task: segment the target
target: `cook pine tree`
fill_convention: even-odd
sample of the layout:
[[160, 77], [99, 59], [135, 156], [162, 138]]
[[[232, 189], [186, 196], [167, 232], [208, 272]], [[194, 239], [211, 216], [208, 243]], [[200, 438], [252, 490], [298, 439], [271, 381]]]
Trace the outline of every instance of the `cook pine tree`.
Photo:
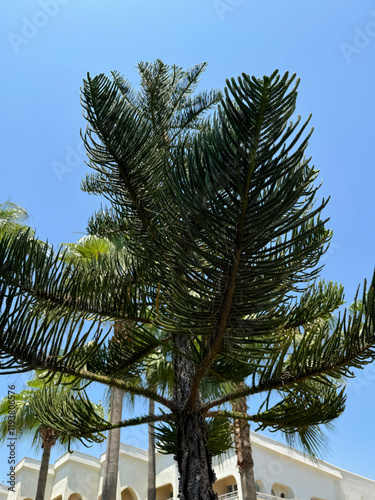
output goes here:
[[[83, 183], [84, 191], [106, 197], [111, 207], [98, 212], [91, 223], [100, 230], [121, 233], [127, 257], [126, 264], [99, 258], [81, 270], [64, 261], [61, 251], [54, 251], [30, 235], [5, 235], [0, 242], [0, 367], [3, 374], [39, 368], [76, 377], [102, 383], [155, 401], [160, 409], [156, 415], [142, 415], [113, 424], [82, 411], [88, 402], [83, 394], [65, 405], [55, 389], [47, 388], [33, 406], [42, 420], [74, 436], [144, 423], [172, 422], [176, 430], [176, 459], [179, 472], [179, 499], [216, 499], [207, 423], [217, 418], [235, 418], [293, 432], [304, 426], [312, 428], [332, 421], [345, 409], [345, 389], [340, 387], [342, 376], [350, 376], [352, 367], [362, 367], [374, 359], [374, 305], [373, 282], [362, 292], [363, 307], [349, 317], [340, 317], [333, 329], [328, 321], [317, 321], [313, 328], [303, 329], [304, 322], [322, 303], [312, 291], [312, 283], [319, 275], [319, 260], [328, 247], [331, 235], [322, 216], [327, 201], [318, 201], [317, 173], [305, 153], [311, 132], [295, 115], [298, 82], [294, 75], [248, 76], [228, 80], [216, 112], [192, 132], [181, 134], [176, 121], [176, 144], [164, 129], [175, 109], [183, 102], [182, 118], [190, 116], [193, 125], [195, 112], [210, 105], [206, 94], [180, 99], [177, 92], [171, 100], [161, 68], [149, 66], [148, 87], [135, 101], [129, 97], [126, 84], [122, 89], [110, 77], [88, 75], [82, 89], [82, 102], [87, 125], [83, 138], [92, 172]], [[173, 397], [164, 396], [155, 388], [132, 381], [149, 353], [162, 347], [172, 359], [174, 376]], [[255, 394], [265, 394], [265, 404], [253, 415], [231, 409], [227, 404]], [[205, 401], [200, 388], [208, 379], [235, 384], [225, 394]], [[110, 342], [113, 321], [127, 322], [130, 330], [117, 343]], [[283, 397], [273, 406], [267, 396], [273, 390]], [[200, 65], [186, 74], [186, 85], [200, 70]], [[158, 338], [146, 329], [147, 324], [157, 327], [161, 334]]]

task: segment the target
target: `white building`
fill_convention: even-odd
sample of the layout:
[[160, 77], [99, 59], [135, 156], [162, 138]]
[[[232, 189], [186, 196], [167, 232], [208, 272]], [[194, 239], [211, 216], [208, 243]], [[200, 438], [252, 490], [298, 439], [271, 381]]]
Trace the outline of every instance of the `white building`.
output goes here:
[[[297, 451], [266, 437], [252, 433], [252, 442], [255, 467], [255, 476], [259, 500], [278, 500], [283, 498], [301, 500], [375, 500], [375, 482], [343, 470], [322, 461], [313, 461]], [[46, 493], [46, 500], [100, 500], [101, 496], [105, 454], [100, 459], [78, 452], [63, 454], [54, 465], [50, 465]], [[117, 500], [147, 500], [147, 451], [132, 446], [121, 444]], [[25, 458], [16, 466], [16, 480], [15, 493], [9, 492], [4, 486], [0, 486], [0, 500], [33, 500], [35, 495], [40, 462], [29, 458]], [[236, 456], [232, 452], [220, 463], [215, 462], [215, 469], [217, 477], [215, 488], [221, 500], [242, 500], [240, 489], [240, 479], [236, 464]], [[157, 500], [177, 499], [178, 485], [178, 475], [176, 466], [171, 456], [157, 454]]]

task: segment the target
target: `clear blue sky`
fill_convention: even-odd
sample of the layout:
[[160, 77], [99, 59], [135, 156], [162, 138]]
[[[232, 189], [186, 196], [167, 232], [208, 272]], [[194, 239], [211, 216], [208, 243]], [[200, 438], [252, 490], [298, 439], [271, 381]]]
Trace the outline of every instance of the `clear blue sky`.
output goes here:
[[[348, 303], [352, 302], [358, 284], [371, 277], [375, 264], [374, 204], [375, 174], [374, 136], [375, 132], [375, 7], [372, 1], [324, 0], [194, 0], [176, 2], [171, 0], [3, 0], [0, 5], [1, 91], [0, 201], [11, 200], [28, 209], [39, 237], [55, 244], [77, 240], [85, 230], [87, 218], [98, 206], [99, 200], [81, 192], [78, 184], [87, 171], [78, 130], [85, 126], [79, 100], [80, 86], [88, 71], [93, 75], [117, 70], [136, 83], [137, 77], [135, 66], [138, 62], [158, 59], [187, 68], [201, 61], [210, 62], [202, 83], [202, 88], [223, 88], [227, 77], [235, 77], [244, 72], [260, 77], [275, 70], [296, 72], [301, 79], [297, 112], [306, 118], [312, 112], [315, 130], [308, 149], [323, 181], [320, 196], [332, 196], [325, 213], [334, 232], [331, 247], [325, 258], [324, 277], [344, 284]], [[375, 366], [369, 366], [349, 385], [347, 409], [337, 422], [335, 432], [331, 437], [331, 453], [326, 456], [327, 461], [350, 471], [375, 479], [373, 466], [375, 397]], [[147, 447], [146, 434], [134, 428], [122, 437], [131, 444]], [[1, 377], [0, 396], [5, 396], [7, 383], [15, 383], [20, 391], [25, 377]], [[5, 446], [1, 453], [1, 482], [7, 472]], [[18, 445], [18, 458], [35, 455], [29, 448]]]

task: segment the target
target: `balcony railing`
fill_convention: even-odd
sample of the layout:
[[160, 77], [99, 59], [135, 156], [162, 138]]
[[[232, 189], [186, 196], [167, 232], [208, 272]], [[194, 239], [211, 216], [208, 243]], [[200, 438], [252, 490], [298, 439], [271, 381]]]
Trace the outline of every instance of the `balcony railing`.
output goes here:
[[[281, 497], [263, 493], [257, 492], [257, 500], [285, 500]], [[220, 500], [237, 500], [238, 498], [238, 491], [234, 491], [225, 494], [219, 495], [218, 498]], [[167, 499], [168, 500], [174, 500], [172, 496], [171, 498]], [[293, 500], [300, 500], [297, 498], [293, 498], [295, 499], [290, 499]]]
[[219, 495], [218, 498], [220, 500], [233, 500], [238, 499], [238, 493], [237, 491], [233, 491], [225, 494]]
[[[272, 500], [285, 500], [281, 497], [277, 496], [263, 493], [257, 492], [257, 499]], [[292, 499], [290, 500], [300, 500], [296, 498]]]

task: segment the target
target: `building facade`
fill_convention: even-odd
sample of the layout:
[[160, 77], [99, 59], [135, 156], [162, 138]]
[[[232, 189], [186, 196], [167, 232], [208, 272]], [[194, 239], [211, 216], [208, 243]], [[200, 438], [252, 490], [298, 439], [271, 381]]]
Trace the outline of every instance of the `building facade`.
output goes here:
[[[292, 450], [285, 445], [252, 432], [252, 443], [255, 466], [254, 470], [259, 500], [280, 500], [284, 498], [299, 500], [375, 500], [375, 482], [343, 470], [322, 461], [314, 461], [297, 451]], [[63, 454], [49, 469], [46, 493], [46, 500], [100, 500], [106, 459], [105, 452], [99, 459], [79, 452]], [[116, 500], [147, 500], [147, 451], [132, 446], [121, 444], [118, 488]], [[25, 458], [16, 466], [16, 483], [14, 492], [9, 492], [5, 486], [0, 487], [0, 500], [34, 500], [36, 491], [40, 462], [29, 458]], [[216, 460], [214, 465], [217, 478], [214, 486], [219, 496], [219, 500], [243, 500], [240, 489], [240, 478], [237, 467], [235, 453], [231, 452], [220, 461]], [[156, 462], [157, 500], [177, 500], [178, 486], [178, 472], [172, 456], [157, 453]]]

